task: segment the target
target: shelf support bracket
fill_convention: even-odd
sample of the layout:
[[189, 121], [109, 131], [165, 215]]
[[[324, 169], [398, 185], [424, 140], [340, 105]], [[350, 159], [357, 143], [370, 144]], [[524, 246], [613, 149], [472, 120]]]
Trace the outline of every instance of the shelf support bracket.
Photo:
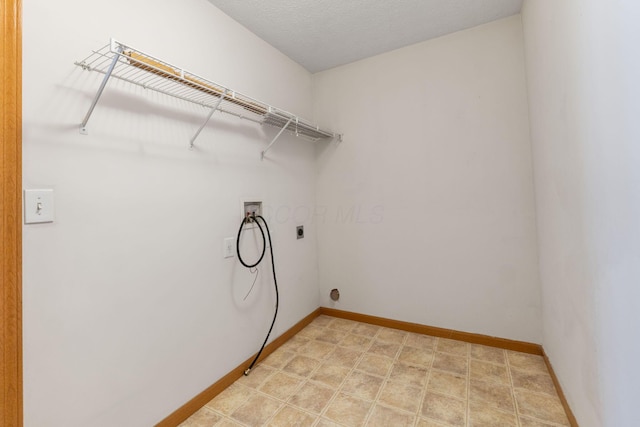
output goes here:
[[190, 149], [194, 149], [194, 143], [197, 138], [203, 129], [211, 118], [213, 114], [218, 108], [224, 99], [226, 95], [226, 91], [224, 91], [220, 96], [220, 98], [212, 108], [203, 124], [200, 127], [193, 136], [190, 141]]
[[122, 50], [122, 46], [118, 44], [115, 50], [115, 54], [111, 64], [110, 64], [108, 69], [90, 107], [85, 116], [80, 126], [80, 133], [85, 135], [88, 133], [86, 126], [98, 101], [99, 100], [106, 85], [120, 57]]
[[269, 145], [262, 151], [261, 156], [261, 160], [264, 160], [264, 157], [266, 153], [272, 146], [286, 129], [292, 121], [293, 117], [287, 121], [287, 122], [273, 139]]

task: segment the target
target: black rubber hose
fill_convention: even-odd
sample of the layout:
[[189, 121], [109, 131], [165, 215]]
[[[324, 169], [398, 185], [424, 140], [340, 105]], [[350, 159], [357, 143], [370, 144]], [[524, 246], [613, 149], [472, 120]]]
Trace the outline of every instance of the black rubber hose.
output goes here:
[[[260, 224], [255, 220], [256, 216], [252, 217], [248, 217], [244, 218], [241, 224], [238, 232], [236, 244], [237, 254], [239, 260], [244, 267], [249, 268], [253, 268], [257, 266], [262, 260], [265, 254], [266, 246], [266, 241], [264, 232]], [[263, 242], [263, 249], [261, 254], [258, 260], [253, 264], [249, 264], [245, 263], [241, 256], [240, 249], [240, 240], [242, 231], [245, 224], [250, 218], [254, 218], [254, 222], [258, 227], [261, 233]]]
[[250, 372], [258, 360], [266, 345], [275, 323], [277, 317], [279, 304], [279, 294], [277, 282], [273, 252], [273, 248], [271, 240], [270, 231], [266, 220], [260, 215], [253, 216], [253, 218], [262, 235], [263, 241], [263, 250], [261, 255], [257, 262], [251, 265], [244, 262], [240, 253], [240, 237], [244, 224], [247, 223], [248, 218], [243, 219], [238, 233], [237, 242], [237, 252], [238, 258], [242, 265], [248, 268], [255, 268], [262, 260], [266, 250], [266, 241], [263, 229], [258, 221], [258, 219], [263, 222], [266, 230], [269, 244], [274, 284], [276, 295], [276, 302], [274, 315], [269, 330], [259, 351], [248, 368], [243, 372], [246, 377]]

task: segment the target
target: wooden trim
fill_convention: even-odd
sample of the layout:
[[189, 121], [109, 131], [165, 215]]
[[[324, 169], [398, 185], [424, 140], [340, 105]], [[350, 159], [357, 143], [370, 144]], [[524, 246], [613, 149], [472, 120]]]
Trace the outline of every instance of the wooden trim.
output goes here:
[[0, 265], [0, 394], [0, 426], [23, 426], [22, 357], [22, 278], [21, 201], [22, 173], [21, 168], [22, 156], [22, 55], [21, 0], [1, 0], [0, 7], [0, 174]]
[[402, 330], [411, 332], [452, 339], [477, 344], [537, 355], [542, 355], [543, 351], [541, 346], [537, 344], [471, 333], [429, 326], [368, 315], [351, 312], [329, 308], [321, 307], [320, 313], [330, 316]]
[[543, 347], [537, 344], [465, 332], [429, 326], [379, 317], [329, 308], [320, 307], [320, 314], [386, 327], [417, 333], [434, 336], [458, 340], [471, 343], [478, 344], [542, 356], [552, 379], [560, 400], [563, 406], [571, 427], [579, 427], [576, 419], [570, 407], [548, 357], [544, 351]]
[[[174, 427], [181, 423], [242, 376], [244, 372], [255, 356], [253, 355], [215, 383], [190, 400], [156, 425], [156, 427]], [[296, 334], [321, 314], [321, 309], [318, 308], [297, 323], [292, 327], [266, 346], [261, 355], [259, 361], [264, 359]]]
[[[549, 371], [571, 427], [579, 427], [575, 417], [568, 403], [548, 357], [541, 345], [520, 341], [506, 339], [407, 322], [324, 307], [320, 307], [311, 313], [268, 345], [265, 348], [259, 360], [263, 360], [320, 315], [324, 315], [387, 327], [406, 331], [456, 340], [542, 356]], [[175, 427], [188, 418], [208, 402], [227, 388], [243, 375], [244, 371], [253, 359], [254, 355], [238, 366], [222, 378], [182, 406], [156, 425], [156, 427]]]
[[563, 406], [571, 427], [579, 427], [576, 419], [570, 407], [562, 389], [562, 388], [554, 371], [551, 363], [544, 349], [542, 355], [555, 387], [562, 405]]

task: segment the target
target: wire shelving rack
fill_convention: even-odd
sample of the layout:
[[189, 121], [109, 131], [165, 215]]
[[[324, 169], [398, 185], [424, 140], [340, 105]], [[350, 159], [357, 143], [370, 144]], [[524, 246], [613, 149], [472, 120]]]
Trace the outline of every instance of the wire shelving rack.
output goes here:
[[80, 125], [80, 133], [87, 134], [87, 124], [110, 78], [114, 78], [179, 99], [201, 105], [210, 110], [206, 119], [189, 141], [192, 149], [195, 141], [214, 113], [218, 111], [226, 113], [264, 125], [272, 126], [281, 129], [261, 154], [262, 158], [284, 131], [312, 140], [335, 138], [341, 140], [343, 135], [330, 131], [321, 129], [308, 121], [290, 113], [230, 89], [222, 85], [200, 76], [111, 38], [110, 43], [92, 52], [89, 56], [74, 63], [84, 70], [95, 71], [105, 75], [85, 116]]

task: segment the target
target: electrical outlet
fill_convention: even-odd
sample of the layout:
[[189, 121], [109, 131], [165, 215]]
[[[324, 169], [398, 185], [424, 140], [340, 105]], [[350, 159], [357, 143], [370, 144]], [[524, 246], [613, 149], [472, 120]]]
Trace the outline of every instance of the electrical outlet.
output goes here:
[[223, 250], [224, 258], [228, 258], [236, 256], [235, 255], [235, 248], [236, 242], [234, 238], [232, 237], [228, 237], [223, 240]]

